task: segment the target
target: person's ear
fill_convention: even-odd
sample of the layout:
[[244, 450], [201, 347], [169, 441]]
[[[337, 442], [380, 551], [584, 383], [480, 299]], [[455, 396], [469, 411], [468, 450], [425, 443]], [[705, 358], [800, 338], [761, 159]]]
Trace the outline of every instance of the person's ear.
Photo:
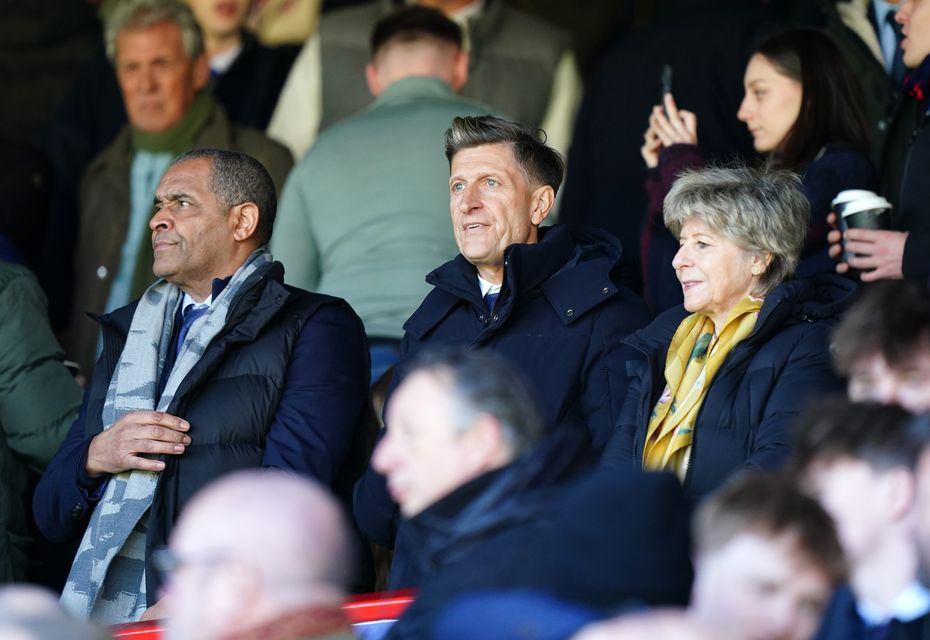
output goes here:
[[468, 78], [469, 62], [469, 53], [463, 50], [458, 50], [455, 55], [452, 70], [452, 74], [450, 80], [450, 85], [455, 92], [460, 92], [467, 82]]
[[916, 497], [916, 486], [914, 473], [909, 469], [902, 467], [897, 467], [886, 472], [883, 481], [886, 485], [886, 505], [894, 519], [898, 520], [909, 517], [913, 510]]
[[209, 62], [206, 54], [201, 53], [194, 61], [193, 74], [193, 78], [192, 78], [195, 90], [198, 91], [202, 90], [207, 84], [210, 78], [210, 71]]
[[251, 202], [248, 202], [232, 207], [229, 214], [231, 218], [234, 239], [238, 242], [246, 241], [254, 235], [257, 229], [259, 221], [260, 213], [257, 205]]
[[767, 271], [772, 259], [772, 253], [767, 251], [761, 253], [753, 254], [751, 266], [751, 274], [756, 277], [760, 277]]
[[546, 219], [551, 211], [555, 200], [555, 190], [549, 185], [545, 185], [536, 189], [532, 195], [532, 199], [531, 220], [533, 225], [538, 226]]
[[369, 91], [373, 97], [377, 97], [381, 95], [383, 88], [378, 73], [377, 69], [373, 63], [368, 63], [365, 68], [366, 80]]
[[473, 472], [480, 473], [502, 466], [508, 462], [511, 457], [509, 449], [503, 437], [503, 428], [499, 421], [489, 414], [479, 414], [474, 420], [466, 433], [467, 440], [465, 456]]

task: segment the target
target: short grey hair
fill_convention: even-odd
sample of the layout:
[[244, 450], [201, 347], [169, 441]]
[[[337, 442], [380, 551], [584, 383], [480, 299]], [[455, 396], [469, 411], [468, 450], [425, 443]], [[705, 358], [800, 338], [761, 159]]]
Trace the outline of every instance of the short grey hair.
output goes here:
[[259, 208], [259, 219], [254, 238], [261, 245], [269, 242], [272, 234], [277, 205], [277, 195], [273, 180], [265, 167], [254, 157], [238, 151], [208, 148], [201, 148], [188, 151], [178, 156], [170, 163], [169, 168], [181, 163], [203, 158], [208, 160], [213, 164], [209, 189], [227, 210], [235, 206], [248, 202], [254, 203]]
[[175, 23], [181, 31], [184, 48], [189, 58], [194, 59], [201, 55], [204, 51], [202, 32], [189, 6], [180, 0], [117, 0], [109, 3], [104, 12], [106, 52], [110, 61], [115, 63], [117, 34], [126, 29], [143, 29], [165, 22]]
[[734, 243], [743, 251], [762, 254], [767, 251], [772, 256], [770, 264], [760, 279], [755, 295], [764, 295], [794, 275], [810, 222], [810, 204], [801, 189], [801, 179], [796, 173], [766, 167], [759, 169], [742, 166], [714, 167], [684, 172], [675, 182], [664, 201], [664, 223], [677, 238], [685, 221], [695, 218]]
[[455, 117], [445, 135], [445, 153], [450, 166], [455, 155], [462, 149], [491, 144], [509, 144], [517, 161], [528, 180], [536, 186], [551, 186], [556, 194], [564, 178], [565, 166], [563, 158], [556, 150], [546, 145], [546, 133], [540, 129], [534, 129], [522, 123], [488, 115], [475, 117]]
[[530, 450], [542, 437], [544, 424], [538, 406], [537, 399], [523, 375], [497, 354], [484, 350], [470, 350], [462, 348], [424, 350], [415, 358], [408, 375], [415, 373], [426, 373], [435, 377], [449, 393], [452, 406], [450, 418], [459, 432], [466, 431], [481, 414], [493, 416], [501, 425], [503, 437], [514, 458]]

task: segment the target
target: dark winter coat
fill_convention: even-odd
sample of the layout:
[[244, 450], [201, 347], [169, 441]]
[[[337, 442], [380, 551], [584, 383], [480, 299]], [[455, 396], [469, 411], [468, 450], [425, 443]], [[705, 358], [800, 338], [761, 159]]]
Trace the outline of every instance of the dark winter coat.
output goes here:
[[884, 187], [887, 195], [897, 207], [893, 210], [893, 229], [908, 232], [902, 260], [902, 271], [905, 276], [919, 278], [925, 281], [930, 277], [930, 181], [927, 177], [930, 166], [930, 110], [912, 97], [905, 97], [900, 104], [887, 139], [882, 170]]
[[[365, 462], [362, 423], [367, 416], [368, 356], [361, 322], [343, 300], [288, 287], [282, 283], [283, 267], [275, 262], [249, 277], [232, 302], [225, 327], [210, 343], [201, 358], [184, 379], [166, 412], [188, 420], [192, 442], [181, 456], [167, 456], [149, 513], [146, 552], [166, 544], [176, 519], [192, 495], [221, 475], [240, 468], [274, 467], [306, 473], [345, 498]], [[90, 440], [102, 431], [101, 415], [110, 378], [124, 346], [135, 307], [133, 303], [99, 319], [103, 329], [103, 351], [84, 399], [81, 414], [40, 481], [33, 504], [36, 521], [44, 535], [54, 542], [83, 536], [88, 519], [103, 493], [102, 486], [89, 492], [83, 470]], [[156, 599], [158, 572], [147, 566], [149, 605]]]
[[[634, 471], [603, 470], [546, 492], [533, 506], [537, 511], [531, 520], [514, 519], [511, 523], [486, 531], [480, 541], [461, 549], [456, 543], [443, 551], [442, 561], [422, 583], [416, 599], [389, 632], [388, 640], [429, 638], [437, 620], [448, 605], [463, 597], [492, 590], [504, 593], [510, 590], [528, 590], [596, 610], [603, 616], [622, 605], [683, 605], [687, 602], [691, 579], [688, 526], [689, 510], [678, 480], [669, 474], [647, 474]], [[485, 494], [479, 489], [467, 506], [482, 499]]]
[[[753, 332], [732, 349], [711, 381], [695, 423], [690, 465], [684, 483], [686, 493], [695, 501], [715, 489], [730, 475], [743, 468], [773, 469], [779, 467], [788, 455], [791, 425], [807, 402], [823, 394], [841, 390], [843, 386], [832, 371], [829, 347], [830, 333], [841, 311], [847, 306], [855, 284], [834, 274], [783, 283], [766, 297]], [[664, 370], [668, 349], [675, 332], [688, 313], [682, 306], [661, 314], [651, 325], [621, 341], [618, 349], [625, 366], [611, 369], [621, 374], [613, 384], [628, 391], [620, 413], [616, 432], [603, 457], [604, 465], [641, 468], [649, 416], [665, 386]]]
[[[510, 245], [505, 253], [504, 283], [495, 307], [490, 313], [482, 298], [475, 268], [461, 255], [430, 273], [426, 280], [435, 287], [406, 323], [400, 358], [391, 387], [396, 389], [415, 356], [423, 348], [460, 347], [491, 349], [525, 375], [541, 404], [543, 417], [550, 427], [561, 427], [586, 433], [591, 452], [598, 456], [610, 438], [623, 397], [622, 388], [611, 386], [609, 350], [618, 339], [645, 325], [649, 318], [643, 302], [614, 279], [621, 256], [621, 246], [610, 234], [596, 230], [574, 233], [558, 225], [540, 231], [539, 243]], [[396, 511], [384, 485], [384, 478], [370, 469], [356, 489], [355, 514], [362, 530], [371, 540], [390, 546], [393, 542], [393, 527], [388, 525]]]

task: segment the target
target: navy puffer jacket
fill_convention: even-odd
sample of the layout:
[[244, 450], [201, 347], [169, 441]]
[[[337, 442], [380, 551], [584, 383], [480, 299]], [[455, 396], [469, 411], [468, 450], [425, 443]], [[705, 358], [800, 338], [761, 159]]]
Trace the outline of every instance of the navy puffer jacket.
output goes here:
[[[819, 396], [843, 389], [832, 368], [829, 348], [831, 331], [849, 302], [855, 286], [851, 281], [831, 274], [783, 283], [767, 296], [752, 334], [733, 348], [713, 378], [697, 418], [685, 488], [690, 498], [696, 501], [719, 486], [730, 475], [743, 468], [773, 469], [779, 467], [789, 454], [790, 426], [808, 402]], [[626, 400], [620, 412], [616, 430], [602, 458], [602, 464], [641, 467], [649, 416], [665, 386], [664, 369], [668, 348], [675, 331], [688, 313], [682, 306], [665, 312], [644, 329], [619, 342], [618, 350], [626, 366], [611, 368], [618, 378], [612, 384], [627, 388]]]

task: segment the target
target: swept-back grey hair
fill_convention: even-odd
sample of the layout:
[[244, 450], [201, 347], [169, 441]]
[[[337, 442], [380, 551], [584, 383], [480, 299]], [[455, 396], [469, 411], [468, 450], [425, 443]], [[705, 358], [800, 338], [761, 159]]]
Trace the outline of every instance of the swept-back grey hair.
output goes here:
[[685, 221], [696, 218], [712, 230], [731, 240], [742, 250], [753, 253], [769, 252], [772, 256], [770, 264], [760, 279], [755, 295], [764, 295], [794, 275], [810, 222], [810, 205], [802, 191], [800, 177], [793, 172], [766, 167], [759, 169], [742, 166], [712, 167], [683, 173], [676, 181], [664, 200], [664, 223], [677, 238]]
[[544, 424], [538, 406], [538, 401], [524, 376], [500, 356], [488, 350], [471, 350], [459, 348], [424, 350], [417, 355], [408, 372], [408, 378], [414, 373], [427, 373], [437, 378], [447, 390], [452, 401], [452, 413], [451, 418], [459, 431], [468, 431], [480, 414], [491, 415], [501, 425], [503, 437], [514, 459], [532, 448], [542, 437]]
[[524, 174], [535, 187], [549, 185], [556, 194], [564, 178], [565, 164], [563, 158], [556, 150], [546, 145], [546, 133], [540, 129], [534, 129], [520, 122], [512, 121], [494, 116], [455, 117], [445, 135], [445, 153], [451, 169], [453, 157], [462, 149], [491, 144], [510, 144], [514, 155]]
[[192, 60], [204, 52], [202, 32], [189, 6], [180, 0], [118, 0], [109, 3], [104, 12], [106, 53], [111, 62], [115, 62], [117, 35], [125, 29], [142, 29], [164, 22], [172, 22], [179, 27], [186, 53]]

